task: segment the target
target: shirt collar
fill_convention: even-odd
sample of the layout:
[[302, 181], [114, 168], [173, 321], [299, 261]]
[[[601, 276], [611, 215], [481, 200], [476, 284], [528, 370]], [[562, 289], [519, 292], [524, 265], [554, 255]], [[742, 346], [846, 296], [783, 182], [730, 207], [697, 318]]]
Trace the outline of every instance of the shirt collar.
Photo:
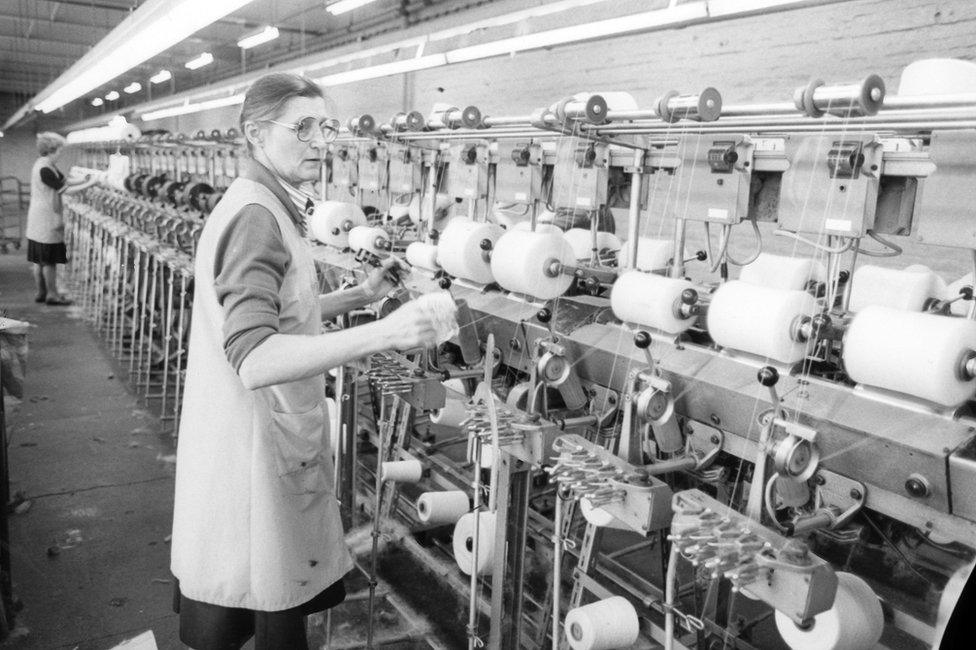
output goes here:
[[274, 174], [262, 164], [251, 158], [241, 160], [241, 167], [238, 176], [263, 185], [273, 193], [286, 210], [289, 216], [300, 230], [304, 231], [304, 218], [285, 189]]

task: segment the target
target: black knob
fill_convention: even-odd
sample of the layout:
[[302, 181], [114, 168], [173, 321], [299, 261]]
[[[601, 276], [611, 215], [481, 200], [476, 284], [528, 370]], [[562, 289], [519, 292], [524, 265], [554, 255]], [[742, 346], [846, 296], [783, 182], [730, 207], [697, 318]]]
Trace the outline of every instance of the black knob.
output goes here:
[[438, 230], [431, 230], [429, 233], [429, 237], [432, 242], [435, 243], [438, 241], [440, 234]]
[[334, 236], [338, 236], [340, 234], [341, 230], [338, 228], [334, 228], [331, 232]]
[[695, 254], [695, 258], [699, 261], [705, 261], [708, 257], [706, 252], [703, 250], [698, 250]]
[[843, 270], [838, 274], [839, 282], [842, 283], [846, 283], [849, 279], [850, 275], [849, 271], [845, 270]]
[[543, 323], [547, 323], [551, 321], [552, 315], [552, 311], [548, 308], [544, 308], [539, 310], [536, 315], [537, 320]]
[[973, 300], [973, 287], [968, 285], [963, 287], [959, 291], [959, 295], [961, 295], [964, 300]]
[[767, 387], [775, 386], [779, 379], [779, 374], [775, 367], [765, 366], [759, 370], [757, 374], [757, 378], [760, 384]]
[[637, 348], [642, 349], [647, 349], [651, 344], [652, 340], [651, 336], [648, 332], [644, 331], [638, 331], [634, 336], [634, 343]]
[[442, 289], [446, 290], [450, 288], [452, 284], [451, 278], [446, 277], [441, 277], [438, 282], [438, 286]]
[[698, 301], [698, 295], [696, 290], [688, 288], [682, 291], [680, 298], [682, 303], [686, 305], [692, 305]]
[[811, 320], [811, 325], [815, 338], [819, 338], [832, 327], [832, 321], [829, 315], [821, 313], [814, 316]]
[[474, 164], [477, 160], [477, 151], [476, 147], [471, 147], [465, 151], [465, 161], [469, 164]]
[[905, 481], [905, 489], [911, 496], [918, 497], [926, 496], [926, 489], [923, 483], [918, 479], [913, 477]]
[[479, 244], [480, 249], [484, 251], [490, 251], [493, 246], [493, 242], [489, 239], [483, 239]]

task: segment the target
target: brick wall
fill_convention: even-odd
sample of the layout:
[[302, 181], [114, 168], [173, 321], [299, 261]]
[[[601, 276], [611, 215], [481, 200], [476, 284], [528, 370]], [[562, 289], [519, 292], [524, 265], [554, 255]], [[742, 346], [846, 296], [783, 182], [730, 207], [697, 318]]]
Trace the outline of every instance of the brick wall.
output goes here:
[[[522, 114], [580, 90], [623, 90], [631, 92], [642, 106], [649, 106], [662, 93], [672, 89], [691, 91], [710, 85], [718, 88], [726, 102], [789, 100], [793, 88], [816, 76], [830, 82], [853, 81], [871, 73], [879, 73], [895, 93], [901, 69], [915, 59], [935, 56], [976, 59], [976, 3], [971, 0], [844, 0], [732, 19], [564, 46], [410, 73], [406, 78], [390, 77], [339, 86], [330, 90], [343, 116], [367, 112], [383, 120], [401, 110], [418, 109], [426, 113], [435, 102], [478, 105], [486, 115]], [[226, 128], [236, 123], [236, 107], [159, 121], [150, 125], [190, 133], [198, 129]], [[659, 1], [603, 3], [534, 23], [533, 30], [555, 27], [570, 19], [595, 21], [607, 12], [653, 8], [667, 4]], [[428, 25], [430, 31], [472, 20], [466, 13]], [[456, 47], [491, 38], [471, 36], [457, 38], [447, 46]]]

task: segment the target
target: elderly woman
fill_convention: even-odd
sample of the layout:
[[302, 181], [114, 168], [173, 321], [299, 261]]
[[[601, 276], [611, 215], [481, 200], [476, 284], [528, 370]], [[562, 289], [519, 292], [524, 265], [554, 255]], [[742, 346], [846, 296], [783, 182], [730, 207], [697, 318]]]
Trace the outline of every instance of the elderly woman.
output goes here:
[[44, 131], [36, 136], [37, 148], [40, 156], [34, 164], [31, 174], [31, 191], [26, 230], [28, 261], [34, 264], [34, 277], [37, 290], [35, 301], [52, 305], [67, 305], [72, 303], [58, 291], [56, 265], [67, 263], [67, 253], [64, 241], [64, 223], [62, 215], [61, 195], [79, 192], [94, 184], [96, 179], [66, 178], [55, 166], [66, 139], [56, 133]]
[[434, 323], [411, 302], [381, 320], [337, 332], [321, 333], [322, 321], [371, 303], [393, 288], [389, 278], [394, 262], [372, 272], [359, 287], [318, 296], [316, 274], [308, 245], [302, 236], [306, 198], [298, 186], [318, 178], [328, 142], [335, 138], [339, 124], [320, 87], [303, 77], [272, 73], [256, 81], [246, 93], [239, 120], [251, 157], [204, 224], [195, 261], [195, 292], [185, 394], [178, 445], [171, 569], [178, 580], [176, 593], [182, 641], [196, 650], [238, 648], [254, 635], [256, 650], [306, 648], [304, 616], [338, 604], [344, 597], [342, 577], [351, 567], [332, 484], [333, 473], [325, 407], [325, 373], [330, 369], [381, 350], [414, 348], [434, 344]]

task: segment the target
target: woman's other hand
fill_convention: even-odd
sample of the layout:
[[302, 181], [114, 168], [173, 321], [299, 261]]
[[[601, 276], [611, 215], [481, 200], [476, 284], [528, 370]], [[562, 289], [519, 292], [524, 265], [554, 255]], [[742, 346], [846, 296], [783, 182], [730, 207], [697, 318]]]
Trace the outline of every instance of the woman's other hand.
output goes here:
[[399, 280], [409, 273], [409, 266], [402, 260], [394, 255], [390, 255], [382, 261], [381, 266], [373, 269], [369, 274], [363, 284], [364, 291], [369, 299], [377, 299], [393, 290]]
[[423, 347], [434, 347], [437, 342], [435, 325], [428, 311], [412, 301], [406, 303], [388, 315], [379, 322], [384, 328], [385, 333], [391, 343], [391, 347], [400, 350], [405, 350]]

